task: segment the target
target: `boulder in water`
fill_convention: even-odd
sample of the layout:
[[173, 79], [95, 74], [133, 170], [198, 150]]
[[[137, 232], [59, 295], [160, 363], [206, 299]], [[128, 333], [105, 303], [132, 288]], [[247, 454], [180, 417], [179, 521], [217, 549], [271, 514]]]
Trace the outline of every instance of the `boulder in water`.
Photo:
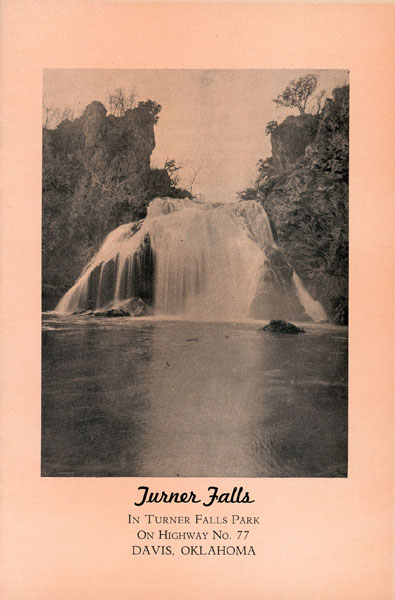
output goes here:
[[275, 333], [285, 333], [290, 334], [305, 333], [304, 329], [300, 328], [289, 322], [282, 320], [271, 320], [269, 324], [259, 329], [262, 331], [267, 331]]
[[149, 316], [153, 314], [152, 309], [140, 298], [133, 298], [124, 304], [103, 310], [99, 310], [92, 313], [97, 317], [128, 317], [133, 316], [137, 317], [144, 316]]
[[102, 311], [95, 311], [94, 315], [97, 317], [127, 317], [131, 316], [131, 314], [127, 308], [122, 306], [119, 307], [110, 309]]
[[132, 298], [127, 305], [130, 312], [132, 316], [138, 317], [143, 316], [152, 316], [153, 312], [150, 306], [144, 302], [141, 298]]

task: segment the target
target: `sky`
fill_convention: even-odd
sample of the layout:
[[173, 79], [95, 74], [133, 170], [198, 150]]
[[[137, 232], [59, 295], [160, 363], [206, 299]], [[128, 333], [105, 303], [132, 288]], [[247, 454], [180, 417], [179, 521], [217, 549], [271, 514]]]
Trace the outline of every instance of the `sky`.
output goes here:
[[281, 108], [272, 100], [284, 90], [290, 80], [313, 72], [318, 78], [317, 91], [324, 89], [329, 98], [333, 89], [348, 82], [348, 72], [344, 70], [182, 70], [163, 69], [159, 70], [140, 69], [136, 70], [98, 69], [46, 69], [42, 86], [45, 106], [70, 107], [80, 113], [93, 99], [105, 103], [110, 93], [119, 88], [137, 93], [137, 100], [151, 99], [163, 106], [155, 130], [156, 146], [151, 158], [151, 166], [161, 168], [167, 159], [174, 159], [182, 168], [179, 172], [180, 184], [189, 189], [193, 181], [193, 193], [201, 196], [207, 201], [231, 202], [237, 200], [237, 193], [253, 184], [256, 176], [256, 162], [271, 155], [270, 138], [265, 135], [266, 122], [273, 120], [280, 122], [290, 114], [298, 114], [297, 109]]

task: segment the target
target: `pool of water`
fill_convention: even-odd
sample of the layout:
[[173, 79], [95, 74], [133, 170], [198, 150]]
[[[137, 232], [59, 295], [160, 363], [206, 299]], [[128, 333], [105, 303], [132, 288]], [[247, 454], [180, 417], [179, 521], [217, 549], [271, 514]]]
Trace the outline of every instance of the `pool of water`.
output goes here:
[[304, 324], [306, 334], [290, 335], [268, 333], [259, 330], [263, 323], [191, 322], [172, 320], [121, 318], [106, 319], [45, 314], [43, 318], [42, 459], [42, 476], [66, 476], [295, 477], [342, 477], [347, 475], [347, 329], [330, 325]]

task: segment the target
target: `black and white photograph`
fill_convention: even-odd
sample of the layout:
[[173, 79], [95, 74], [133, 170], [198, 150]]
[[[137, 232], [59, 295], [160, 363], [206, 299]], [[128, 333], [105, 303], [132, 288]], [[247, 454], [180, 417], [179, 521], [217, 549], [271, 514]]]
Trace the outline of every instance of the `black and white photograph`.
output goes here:
[[41, 476], [46, 477], [218, 477], [345, 478], [348, 473], [348, 306], [349, 74], [348, 70], [170, 69], [47, 69], [43, 71], [42, 222], [42, 357]]

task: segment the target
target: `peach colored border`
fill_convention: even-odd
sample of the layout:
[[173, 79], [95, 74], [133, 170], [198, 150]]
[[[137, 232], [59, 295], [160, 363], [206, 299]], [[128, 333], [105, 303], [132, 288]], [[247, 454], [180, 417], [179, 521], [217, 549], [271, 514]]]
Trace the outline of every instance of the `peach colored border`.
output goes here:
[[[395, 14], [393, 5], [157, 3], [106, 2], [99, 0], [3, 0], [1, 7], [1, 70], [2, 218], [1, 222], [2, 424], [2, 483], [3, 597], [8, 600], [129, 599], [288, 599], [391, 599], [391, 502], [393, 413], [391, 391], [391, 304], [394, 289], [390, 266], [392, 240], [394, 92], [393, 66]], [[260, 514], [263, 522], [255, 538], [256, 558], [133, 558], [128, 554], [133, 537], [125, 521], [140, 479], [40, 479], [40, 154], [41, 77], [43, 67], [206, 68], [350, 68], [352, 93], [351, 226], [350, 427], [349, 479], [239, 480], [234, 484], [245, 485], [256, 500], [252, 514]], [[215, 481], [155, 480], [156, 487], [203, 490]]]

